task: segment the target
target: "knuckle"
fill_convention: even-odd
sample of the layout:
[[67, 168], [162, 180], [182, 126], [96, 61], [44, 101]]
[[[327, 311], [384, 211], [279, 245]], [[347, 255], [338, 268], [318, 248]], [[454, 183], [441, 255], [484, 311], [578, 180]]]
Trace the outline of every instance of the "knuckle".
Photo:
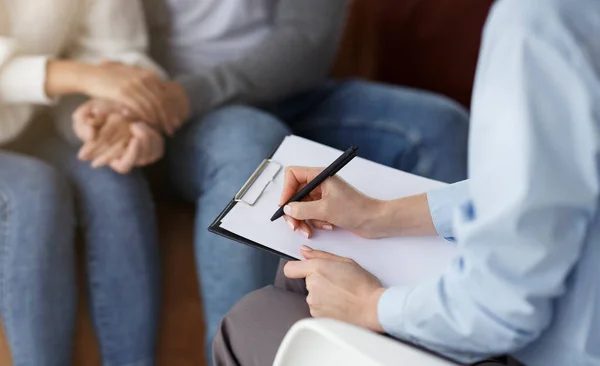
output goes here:
[[[325, 265], [325, 261], [322, 259], [315, 259], [313, 263], [313, 267], [315, 272], [317, 273], [321, 273], [326, 264]], [[316, 282], [317, 280], [315, 279], [314, 281]]]
[[322, 316], [322, 313], [319, 308], [318, 308], [311, 306], [310, 308], [310, 312], [311, 316], [317, 318]]
[[314, 295], [312, 293], [308, 293], [310, 294], [306, 297], [306, 303], [309, 305], [314, 305]]

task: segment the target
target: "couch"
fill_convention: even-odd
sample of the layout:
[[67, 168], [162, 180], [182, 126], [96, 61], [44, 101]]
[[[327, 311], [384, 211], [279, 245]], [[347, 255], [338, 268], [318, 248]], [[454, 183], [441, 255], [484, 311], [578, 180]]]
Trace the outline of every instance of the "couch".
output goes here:
[[[357, 77], [431, 90], [448, 96], [469, 107], [482, 26], [493, 0], [355, 0], [352, 9], [342, 46], [332, 75], [338, 78]], [[158, 188], [156, 193], [160, 227], [163, 274], [163, 310], [158, 351], [159, 364], [166, 366], [193, 366], [203, 365], [203, 326], [200, 300], [193, 259], [192, 230], [194, 213], [193, 207], [166, 197]], [[84, 294], [82, 281], [74, 357], [74, 365], [94, 366], [100, 365], [97, 344], [93, 334]], [[0, 365], [10, 365], [9, 352], [0, 327]]]

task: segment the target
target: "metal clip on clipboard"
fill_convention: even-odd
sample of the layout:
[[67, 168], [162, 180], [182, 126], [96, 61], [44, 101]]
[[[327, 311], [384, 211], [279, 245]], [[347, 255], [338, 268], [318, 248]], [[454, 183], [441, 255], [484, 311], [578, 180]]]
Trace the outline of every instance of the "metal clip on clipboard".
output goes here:
[[257, 168], [235, 196], [233, 201], [243, 203], [250, 206], [254, 205], [262, 195], [268, 187], [274, 180], [283, 167], [281, 164], [271, 159], [265, 159]]

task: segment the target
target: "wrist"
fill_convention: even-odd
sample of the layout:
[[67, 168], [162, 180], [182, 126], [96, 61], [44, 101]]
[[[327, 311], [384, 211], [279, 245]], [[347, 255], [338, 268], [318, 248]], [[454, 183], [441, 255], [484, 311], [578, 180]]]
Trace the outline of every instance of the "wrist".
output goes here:
[[364, 313], [366, 317], [364, 326], [368, 329], [380, 333], [385, 333], [383, 328], [379, 319], [379, 301], [387, 288], [380, 287], [373, 290], [370, 295], [365, 298], [367, 299], [366, 306], [366, 310]]
[[84, 93], [85, 86], [88, 82], [85, 77], [89, 74], [93, 67], [88, 65], [72, 61], [58, 60], [49, 60], [47, 64], [45, 90], [47, 95], [52, 98], [70, 94], [80, 93]]
[[379, 201], [370, 218], [369, 232], [374, 234], [373, 236], [377, 238], [400, 236], [435, 236], [437, 233], [430, 212], [426, 194], [422, 194], [389, 201]]
[[369, 198], [363, 210], [364, 213], [363, 220], [358, 229], [372, 239], [382, 238], [386, 236], [385, 220], [387, 220], [387, 212], [389, 211], [388, 207], [389, 201], [386, 201]]

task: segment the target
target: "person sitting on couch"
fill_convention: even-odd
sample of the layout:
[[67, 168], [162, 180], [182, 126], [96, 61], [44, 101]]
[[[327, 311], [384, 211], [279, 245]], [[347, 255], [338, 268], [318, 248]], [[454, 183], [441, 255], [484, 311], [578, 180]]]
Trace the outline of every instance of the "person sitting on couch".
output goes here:
[[[420, 345], [464, 362], [475, 362], [507, 353], [528, 366], [591, 366], [600, 364], [600, 222], [600, 42], [600, 2], [592, 0], [498, 0], [494, 6], [486, 24], [474, 91], [469, 156], [469, 179], [425, 194], [392, 201], [377, 201], [361, 194], [339, 178], [330, 178], [319, 188], [314, 201], [288, 204], [284, 212], [297, 224], [304, 220], [315, 220], [369, 237], [437, 234], [455, 240], [460, 253], [443, 275], [416, 285], [384, 288], [379, 280], [351, 260], [303, 246], [304, 261], [290, 262], [281, 267], [276, 284], [246, 296], [225, 316], [215, 342], [215, 363], [219, 366], [271, 364], [284, 334], [296, 320], [310, 316], [337, 319]], [[313, 168], [288, 168], [281, 204], [321, 171]], [[507, 359], [477, 364], [505, 364]], [[256, 329], [269, 330], [256, 337]]]
[[[85, 262], [87, 270], [91, 311], [104, 365], [154, 365], [158, 313], [157, 242], [156, 227], [149, 189], [137, 170], [124, 176], [108, 169], [95, 169], [77, 159], [77, 151], [56, 135], [44, 105], [62, 109], [61, 96], [81, 94], [109, 103], [117, 102], [130, 108], [149, 120], [176, 118], [166, 105], [153, 102], [165, 99], [159, 69], [144, 55], [147, 42], [141, 5], [137, 0], [0, 0], [0, 316], [15, 366], [63, 366], [71, 364], [76, 313], [75, 246], [75, 227], [80, 226], [86, 246]], [[133, 136], [132, 147], [141, 146], [136, 163], [150, 162], [161, 156], [162, 136], [144, 123], [125, 123], [123, 118], [114, 115], [107, 128]], [[129, 63], [135, 66], [100, 64], [106, 59]], [[111, 163], [116, 170], [130, 163], [116, 159]], [[157, 149], [147, 149], [147, 145], [157, 145]], [[129, 160], [133, 154], [123, 154]]]

